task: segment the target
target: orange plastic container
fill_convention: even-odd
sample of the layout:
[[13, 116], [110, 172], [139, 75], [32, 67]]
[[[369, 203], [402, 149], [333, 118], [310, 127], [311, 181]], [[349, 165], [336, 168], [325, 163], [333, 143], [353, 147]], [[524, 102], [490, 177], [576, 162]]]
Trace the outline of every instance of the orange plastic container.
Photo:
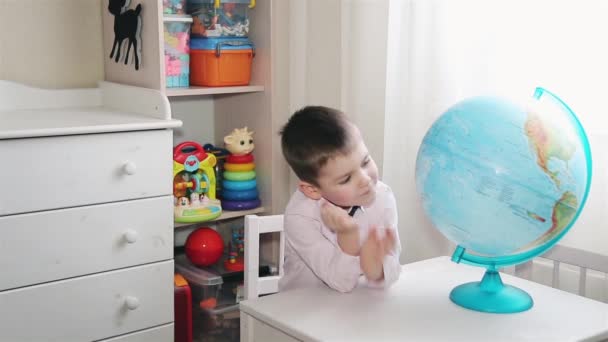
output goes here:
[[190, 54], [190, 84], [197, 86], [228, 86], [249, 85], [251, 77], [251, 67], [253, 58], [255, 54], [255, 50], [252, 43], [246, 38], [201, 38], [197, 39], [192, 39]]

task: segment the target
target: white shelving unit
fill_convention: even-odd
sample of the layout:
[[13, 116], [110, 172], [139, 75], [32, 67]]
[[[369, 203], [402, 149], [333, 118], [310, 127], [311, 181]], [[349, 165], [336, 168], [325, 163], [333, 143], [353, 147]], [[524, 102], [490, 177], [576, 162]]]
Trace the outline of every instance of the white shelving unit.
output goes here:
[[[223, 146], [222, 137], [237, 127], [247, 127], [255, 132], [255, 154], [258, 188], [263, 209], [256, 209], [254, 213], [277, 213], [283, 210], [289, 195], [288, 182], [289, 170], [281, 154], [278, 132], [288, 113], [289, 90], [284, 84], [288, 67], [281, 49], [289, 49], [287, 24], [288, 5], [285, 1], [267, 0], [258, 0], [254, 9], [249, 11], [251, 25], [249, 35], [256, 47], [256, 55], [253, 61], [250, 85], [230, 87], [207, 87], [165, 88], [163, 13], [162, 0], [141, 0], [143, 25], [141, 33], [143, 44], [140, 70], [136, 71], [133, 66], [115, 62], [106, 56], [104, 60], [105, 79], [109, 81], [156, 89], [173, 99], [185, 99], [189, 97], [197, 100], [212, 101], [212, 111], [199, 113], [203, 117], [208, 117], [215, 133], [214, 145]], [[104, 52], [109, 56], [114, 37], [113, 28], [114, 18], [107, 11], [106, 4], [103, 0], [101, 8], [104, 39]], [[219, 220], [247, 215], [248, 211], [222, 214]], [[173, 141], [175, 145], [182, 141]], [[184, 225], [176, 224], [176, 228]], [[282, 64], [279, 58], [283, 58]]]
[[[246, 126], [254, 132], [255, 148], [253, 152], [255, 158], [257, 187], [262, 207], [244, 211], [226, 211], [218, 219], [197, 224], [185, 224], [173, 223], [175, 246], [182, 246], [191, 230], [201, 225], [216, 225], [221, 234], [229, 232], [225, 227], [238, 223], [238, 219], [248, 214], [270, 214], [283, 212], [289, 196], [289, 169], [282, 156], [278, 132], [288, 117], [290, 96], [288, 84], [289, 64], [289, 2], [281, 0], [257, 0], [255, 8], [249, 11], [250, 26], [249, 37], [256, 45], [256, 54], [253, 60], [250, 85], [235, 87], [209, 87], [165, 88], [164, 42], [162, 0], [139, 0], [143, 7], [142, 16], [142, 64], [137, 72], [132, 66], [105, 58], [104, 69], [106, 81], [128, 84], [159, 90], [174, 101], [168, 105], [177, 108], [187, 108], [188, 114], [182, 112], [185, 130], [176, 132], [175, 137], [185, 136], [200, 143], [210, 142], [216, 146], [224, 146], [223, 137], [234, 129]], [[102, 1], [102, 18], [104, 37], [104, 52], [109, 56], [113, 39], [113, 20]], [[273, 254], [279, 242], [273, 235], [264, 237], [260, 251]], [[173, 141], [174, 146], [184, 140], [178, 138]], [[196, 107], [196, 102], [200, 102], [200, 109]], [[198, 141], [205, 138], [210, 140]]]
[[209, 95], [234, 94], [241, 93], [264, 92], [264, 86], [259, 86], [251, 85], [249, 86], [243, 86], [221, 87], [199, 87], [193, 86], [186, 88], [168, 88], [166, 91], [167, 96], [172, 97], [186, 96]]
[[223, 211], [221, 215], [217, 218], [213, 220], [197, 223], [175, 223], [174, 226], [176, 228], [187, 227], [196, 225], [200, 225], [216, 223], [227, 220], [253, 214], [259, 214], [265, 212], [266, 209], [263, 207], [254, 208], [254, 209], [239, 211]]

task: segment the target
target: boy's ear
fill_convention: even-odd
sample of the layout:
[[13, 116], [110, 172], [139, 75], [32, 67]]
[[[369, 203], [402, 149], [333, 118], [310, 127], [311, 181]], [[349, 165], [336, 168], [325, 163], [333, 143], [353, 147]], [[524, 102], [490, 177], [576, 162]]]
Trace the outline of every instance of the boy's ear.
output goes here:
[[307, 197], [312, 199], [315, 200], [320, 200], [322, 197], [320, 190], [318, 187], [310, 183], [303, 181], [299, 181], [298, 187], [302, 193], [304, 193]]

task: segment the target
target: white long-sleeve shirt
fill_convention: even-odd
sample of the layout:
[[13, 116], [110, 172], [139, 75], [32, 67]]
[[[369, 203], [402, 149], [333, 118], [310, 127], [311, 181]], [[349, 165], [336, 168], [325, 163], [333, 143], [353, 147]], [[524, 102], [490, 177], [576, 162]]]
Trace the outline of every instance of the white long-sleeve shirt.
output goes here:
[[394, 252], [384, 258], [383, 265], [384, 279], [376, 282], [367, 281], [363, 275], [360, 265], [359, 257], [346, 254], [339, 247], [336, 234], [323, 224], [320, 213], [321, 201], [310, 199], [298, 190], [292, 196], [284, 213], [284, 226], [286, 234], [284, 274], [280, 281], [279, 286], [280, 291], [299, 287], [328, 286], [340, 292], [349, 292], [359, 284], [365, 284], [376, 287], [387, 287], [393, 284], [399, 277], [401, 266], [398, 261], [401, 250], [397, 226], [398, 222], [395, 198], [390, 188], [378, 180], [376, 187], [376, 199], [372, 205], [356, 211], [353, 217], [359, 228], [361, 245], [366, 241], [370, 228], [374, 225], [380, 228], [392, 229], [396, 238], [396, 247]]

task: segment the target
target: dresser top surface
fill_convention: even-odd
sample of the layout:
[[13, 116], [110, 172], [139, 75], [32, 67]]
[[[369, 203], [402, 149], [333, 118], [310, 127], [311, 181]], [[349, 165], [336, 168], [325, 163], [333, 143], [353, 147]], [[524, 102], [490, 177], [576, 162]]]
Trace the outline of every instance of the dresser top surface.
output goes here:
[[173, 128], [181, 126], [181, 121], [173, 119], [160, 119], [155, 117], [112, 110], [104, 107], [82, 107], [78, 108], [44, 109], [25, 109], [9, 111], [0, 111], [0, 139], [24, 138], [33, 137], [99, 133], [129, 131]]
[[101, 81], [97, 88], [51, 89], [36, 88], [13, 82], [0, 80], [0, 139], [27, 138], [34, 137], [115, 132], [158, 129], [181, 127], [182, 121], [172, 119], [170, 103], [165, 95], [157, 90]]

